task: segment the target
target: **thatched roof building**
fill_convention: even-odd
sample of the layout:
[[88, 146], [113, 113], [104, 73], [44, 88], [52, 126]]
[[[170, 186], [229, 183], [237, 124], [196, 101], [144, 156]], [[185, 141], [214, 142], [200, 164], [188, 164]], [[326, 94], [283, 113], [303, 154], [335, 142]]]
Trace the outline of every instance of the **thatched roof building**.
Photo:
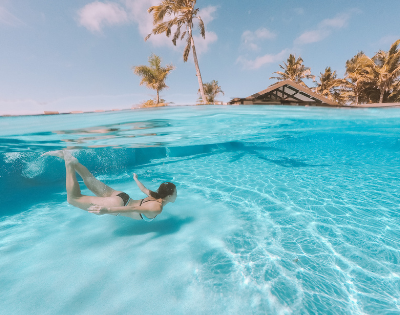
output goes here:
[[301, 85], [290, 80], [283, 80], [285, 81], [280, 81], [270, 86], [266, 89], [245, 98], [234, 98], [228, 103], [233, 105], [237, 104], [250, 105], [264, 105], [268, 104], [273, 105], [279, 104], [284, 105], [301, 105], [324, 106], [340, 106], [339, 104], [323, 96], [313, 92], [308, 88]]

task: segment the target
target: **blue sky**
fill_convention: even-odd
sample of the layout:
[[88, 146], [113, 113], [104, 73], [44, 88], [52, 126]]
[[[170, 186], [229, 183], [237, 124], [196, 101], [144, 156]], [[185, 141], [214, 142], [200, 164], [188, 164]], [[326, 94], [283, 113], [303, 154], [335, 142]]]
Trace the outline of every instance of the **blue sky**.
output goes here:
[[[183, 42], [176, 47], [163, 35], [153, 36], [145, 43], [144, 38], [151, 30], [152, 24], [151, 15], [145, 11], [152, 5], [156, 5], [160, 0], [121, 0], [99, 1], [76, 0], [60, 1], [36, 0], [0, 0], [0, 114], [23, 114], [40, 113], [47, 109], [61, 111], [127, 108], [156, 96], [154, 92], [139, 84], [140, 78], [133, 74], [131, 66], [145, 64], [151, 52], [160, 55], [164, 64], [174, 64], [176, 68], [167, 79], [168, 89], [160, 93], [163, 98], [176, 104], [195, 104], [197, 97], [198, 85], [192, 55], [187, 63], [183, 63]], [[197, 0], [197, 6], [206, 25], [206, 40], [200, 39], [197, 29], [195, 40], [203, 82], [217, 80], [226, 94], [218, 99], [225, 102], [234, 97], [245, 97], [266, 88], [275, 81], [269, 79], [291, 52], [301, 57], [315, 76], [329, 66], [340, 76], [344, 76], [345, 62], [361, 50], [371, 56], [380, 49], [388, 50], [391, 43], [400, 38], [400, 0], [386, 0], [378, 3], [372, 0], [334, 1], [310, 0], [306, 1], [226, 0], [217, 1]], [[312, 87], [314, 82], [306, 82]]]

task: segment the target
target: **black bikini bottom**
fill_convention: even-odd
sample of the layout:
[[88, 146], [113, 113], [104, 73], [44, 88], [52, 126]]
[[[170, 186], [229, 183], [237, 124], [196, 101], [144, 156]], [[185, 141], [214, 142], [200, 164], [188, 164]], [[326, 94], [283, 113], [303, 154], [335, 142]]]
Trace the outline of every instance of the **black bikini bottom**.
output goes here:
[[123, 192], [122, 192], [117, 195], [117, 196], [121, 198], [123, 200], [124, 204], [125, 207], [128, 203], [130, 199], [129, 195]]

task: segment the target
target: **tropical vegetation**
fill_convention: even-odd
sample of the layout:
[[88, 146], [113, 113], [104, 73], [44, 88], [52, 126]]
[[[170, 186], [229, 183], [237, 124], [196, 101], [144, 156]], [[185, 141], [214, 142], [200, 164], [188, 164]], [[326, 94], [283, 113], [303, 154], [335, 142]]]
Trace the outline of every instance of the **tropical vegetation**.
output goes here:
[[142, 103], [137, 107], [140, 108], [157, 107], [163, 107], [168, 105], [168, 103], [166, 103], [164, 99], [160, 99], [158, 103], [157, 100], [153, 99], [151, 99]]
[[[204, 85], [204, 91], [206, 98], [206, 104], [214, 104], [216, 100], [215, 100], [218, 94], [223, 94], [224, 96], [224, 93], [221, 88], [218, 84], [218, 81], [214, 80], [210, 81], [212, 82], [202, 84]], [[200, 89], [199, 88], [198, 92], [200, 95], [199, 100], [200, 102], [203, 101], [202, 98], [200, 91]]]
[[331, 100], [333, 100], [339, 103], [342, 101], [339, 88], [343, 84], [343, 80], [342, 79], [338, 79], [337, 76], [336, 71], [332, 71], [330, 67], [326, 67], [324, 73], [320, 73], [319, 80], [319, 82], [317, 82], [317, 86], [314, 89], [315, 92], [322, 95]]
[[284, 66], [280, 65], [279, 66], [284, 72], [281, 71], [273, 72], [279, 75], [276, 77], [272, 77], [269, 79], [276, 79], [279, 81], [287, 80], [291, 80], [304, 86], [308, 86], [303, 82], [303, 79], [315, 79], [315, 76], [311, 74], [311, 68], [303, 66], [303, 60], [300, 56], [296, 59], [295, 55], [290, 54], [286, 64], [284, 61]]
[[390, 97], [393, 93], [395, 89], [399, 84], [400, 72], [400, 53], [399, 49], [400, 39], [392, 44], [388, 52], [383, 51], [381, 50], [375, 54], [372, 58], [366, 57], [366, 67], [370, 73], [374, 76], [374, 80], [375, 86], [379, 91], [379, 103], [382, 103], [385, 96]]
[[149, 58], [149, 66], [143, 65], [131, 67], [136, 75], [141, 76], [141, 80], [140, 85], [144, 85], [151, 89], [156, 90], [157, 94], [156, 100], [156, 104], [160, 103], [159, 92], [168, 87], [165, 82], [165, 81], [169, 73], [175, 68], [172, 64], [165, 67], [161, 67], [161, 58], [153, 53]]
[[[320, 73], [319, 80], [313, 90], [331, 100], [335, 101], [339, 104], [353, 104], [357, 105], [367, 103], [400, 102], [400, 39], [393, 43], [388, 51], [379, 50], [372, 58], [367, 56], [363, 51], [359, 52], [353, 57], [346, 62], [346, 71], [343, 79], [337, 77], [336, 71], [332, 71], [331, 67], [326, 67], [324, 73]], [[311, 69], [304, 66], [302, 58], [290, 54], [285, 65], [279, 65], [283, 71], [273, 72], [279, 75], [269, 79], [286, 80], [291, 80], [306, 86], [302, 79], [316, 79], [311, 73]]]
[[205, 26], [200, 16], [198, 15], [199, 9], [195, 8], [196, 0], [164, 0], [159, 5], [150, 7], [148, 10], [149, 13], [153, 13], [153, 21], [154, 27], [152, 31], [145, 39], [146, 40], [153, 34], [155, 35], [164, 33], [168, 38], [172, 33], [173, 26], [175, 29], [172, 41], [175, 46], [178, 39], [182, 40], [186, 39], [186, 44], [183, 55], [184, 63], [188, 60], [189, 53], [192, 51], [193, 56], [196, 69], [196, 74], [198, 78], [199, 87], [203, 103], [206, 104], [207, 100], [206, 96], [204, 92], [203, 84], [197, 57], [193, 35], [194, 20], [197, 19], [201, 36], [205, 39]]
[[341, 94], [346, 101], [357, 105], [361, 103], [365, 103], [374, 101], [371, 98], [373, 94], [372, 92], [374, 88], [374, 78], [370, 70], [366, 67], [368, 58], [363, 52], [359, 52], [352, 58], [346, 61], [346, 68], [345, 77], [343, 83], [341, 87]]

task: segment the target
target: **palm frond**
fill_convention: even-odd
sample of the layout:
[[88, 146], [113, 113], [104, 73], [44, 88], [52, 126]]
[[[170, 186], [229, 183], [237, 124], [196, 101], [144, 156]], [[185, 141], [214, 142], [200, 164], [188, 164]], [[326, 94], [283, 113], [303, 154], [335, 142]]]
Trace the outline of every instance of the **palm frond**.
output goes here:
[[203, 21], [200, 16], [196, 17], [199, 19], [199, 27], [201, 35], [205, 40], [205, 26]]
[[191, 36], [189, 36], [188, 35], [187, 42], [184, 52], [183, 56], [184, 62], [187, 62], [188, 58], [191, 48]]
[[180, 38], [182, 41], [185, 36], [187, 32], [188, 31], [184, 31], [182, 34], [181, 38]]
[[[183, 40], [187, 33], [188, 28], [192, 28], [194, 18], [198, 18], [201, 37], [205, 38], [205, 26], [200, 16], [197, 16], [200, 8], [195, 8], [196, 2], [195, 0], [164, 0], [159, 5], [151, 6], [147, 12], [152, 14], [154, 27], [151, 33], [145, 37], [145, 41], [149, 39], [151, 35], [165, 34], [168, 38], [172, 33], [172, 28], [176, 25], [177, 29], [172, 38], [173, 43], [175, 46], [178, 39]], [[186, 45], [184, 53], [184, 61], [187, 54], [188, 56], [187, 49], [188, 45]], [[181, 34], [181, 27], [186, 25], [186, 30]]]
[[181, 29], [181, 25], [178, 25], [173, 37], [172, 41], [174, 45], [175, 46], [176, 46], [176, 42], [179, 37], [180, 37]]
[[395, 41], [391, 46], [388, 52], [388, 55], [396, 55], [394, 54], [398, 53], [398, 47], [400, 44], [400, 39], [399, 39]]

